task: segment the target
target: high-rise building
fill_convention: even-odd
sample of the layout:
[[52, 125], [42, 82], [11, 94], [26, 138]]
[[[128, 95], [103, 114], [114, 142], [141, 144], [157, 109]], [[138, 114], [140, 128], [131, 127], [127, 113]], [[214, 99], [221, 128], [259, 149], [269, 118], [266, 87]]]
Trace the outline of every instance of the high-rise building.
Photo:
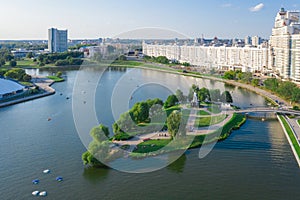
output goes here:
[[250, 36], [246, 36], [245, 39], [244, 43], [246, 44], [244, 45], [251, 45], [251, 37]]
[[50, 53], [60, 52], [64, 52], [68, 50], [68, 31], [66, 30], [59, 30], [55, 28], [50, 28], [48, 31], [48, 48]]
[[277, 13], [275, 20], [274, 28], [272, 30], [272, 35], [269, 42], [270, 46], [269, 58], [271, 62], [270, 63], [271, 67], [280, 74], [283, 78], [287, 79], [291, 79], [298, 82], [300, 81], [300, 24], [299, 19], [300, 11], [287, 11], [283, 8]]
[[260, 45], [261, 43], [261, 38], [258, 36], [254, 36], [250, 39], [252, 40], [252, 45], [256, 47]]

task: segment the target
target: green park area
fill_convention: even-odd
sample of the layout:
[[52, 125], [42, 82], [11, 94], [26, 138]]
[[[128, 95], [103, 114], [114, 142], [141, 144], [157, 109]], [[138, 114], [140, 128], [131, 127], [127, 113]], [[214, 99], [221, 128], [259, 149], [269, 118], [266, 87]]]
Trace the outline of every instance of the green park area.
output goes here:
[[[131, 146], [125, 143], [132, 141], [132, 138], [139, 137], [145, 134], [162, 133], [168, 137], [153, 139], [149, 138], [137, 144], [133, 150], [129, 155], [133, 157], [138, 157], [153, 156], [164, 153], [179, 150], [198, 147], [203, 144], [205, 137], [209, 138], [208, 142], [222, 140], [228, 137], [233, 129], [239, 128], [244, 123], [246, 119], [244, 115], [234, 114], [232, 116], [224, 126], [206, 135], [188, 135], [186, 127], [190, 116], [190, 109], [185, 102], [190, 101], [195, 92], [201, 100], [207, 105], [207, 109], [201, 108], [193, 108], [198, 110], [196, 113], [196, 118], [194, 127], [198, 128], [220, 123], [229, 117], [225, 114], [220, 113], [220, 109], [214, 112], [209, 111], [212, 107], [216, 110], [218, 106], [213, 103], [212, 99], [233, 101], [231, 97], [226, 97], [230, 93], [224, 92], [223, 94], [218, 90], [209, 91], [205, 88], [200, 89], [196, 86], [193, 86], [190, 91], [190, 95], [184, 96], [182, 91], [176, 91], [176, 95], [170, 95], [165, 102], [159, 99], [150, 99], [146, 101], [136, 103], [130, 110], [120, 115], [119, 119], [113, 124], [113, 136], [109, 138], [105, 137], [110, 135], [107, 126], [101, 125], [91, 130], [91, 135], [93, 139], [87, 151], [81, 156], [85, 165], [94, 166], [100, 166], [99, 157], [101, 161], [108, 162], [113, 158], [117, 158], [121, 155], [120, 150], [125, 149], [129, 149]], [[113, 148], [109, 150], [108, 146], [115, 146], [114, 141], [118, 141], [122, 142], [120, 148]], [[214, 94], [211, 96], [206, 96], [210, 94]], [[211, 103], [207, 103], [208, 99]], [[102, 152], [100, 157], [100, 152]]]

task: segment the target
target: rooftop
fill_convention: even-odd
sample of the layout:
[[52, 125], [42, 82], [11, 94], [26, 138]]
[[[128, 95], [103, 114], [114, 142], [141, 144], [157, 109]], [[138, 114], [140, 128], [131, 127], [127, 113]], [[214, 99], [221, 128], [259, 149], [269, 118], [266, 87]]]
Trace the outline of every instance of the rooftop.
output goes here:
[[12, 81], [5, 79], [0, 78], [0, 95], [8, 94], [16, 91], [23, 90], [25, 87], [13, 81]]

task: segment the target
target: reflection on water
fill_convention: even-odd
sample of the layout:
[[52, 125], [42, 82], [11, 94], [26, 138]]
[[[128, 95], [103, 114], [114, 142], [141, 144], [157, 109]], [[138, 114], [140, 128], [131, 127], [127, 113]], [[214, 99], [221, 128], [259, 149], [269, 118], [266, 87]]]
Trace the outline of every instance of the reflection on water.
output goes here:
[[108, 168], [84, 168], [83, 177], [91, 183], [97, 185], [95, 184], [99, 183], [105, 179], [106, 179], [110, 171], [110, 169]]
[[[174, 162], [167, 166], [167, 169], [173, 172], [178, 173], [182, 173], [184, 170], [185, 164], [187, 159], [185, 154], [184, 154]], [[168, 156], [172, 156], [171, 154]]]

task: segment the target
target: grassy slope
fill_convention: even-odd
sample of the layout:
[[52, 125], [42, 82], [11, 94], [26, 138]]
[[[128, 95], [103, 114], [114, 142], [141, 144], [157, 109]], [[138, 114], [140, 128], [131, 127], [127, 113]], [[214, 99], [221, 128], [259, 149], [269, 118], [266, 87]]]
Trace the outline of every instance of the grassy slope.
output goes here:
[[296, 138], [294, 134], [289, 125], [283, 116], [279, 116], [281, 120], [282, 121], [285, 128], [288, 134], [290, 139], [291, 139], [293, 145], [297, 153], [299, 158], [300, 158], [300, 147]]

